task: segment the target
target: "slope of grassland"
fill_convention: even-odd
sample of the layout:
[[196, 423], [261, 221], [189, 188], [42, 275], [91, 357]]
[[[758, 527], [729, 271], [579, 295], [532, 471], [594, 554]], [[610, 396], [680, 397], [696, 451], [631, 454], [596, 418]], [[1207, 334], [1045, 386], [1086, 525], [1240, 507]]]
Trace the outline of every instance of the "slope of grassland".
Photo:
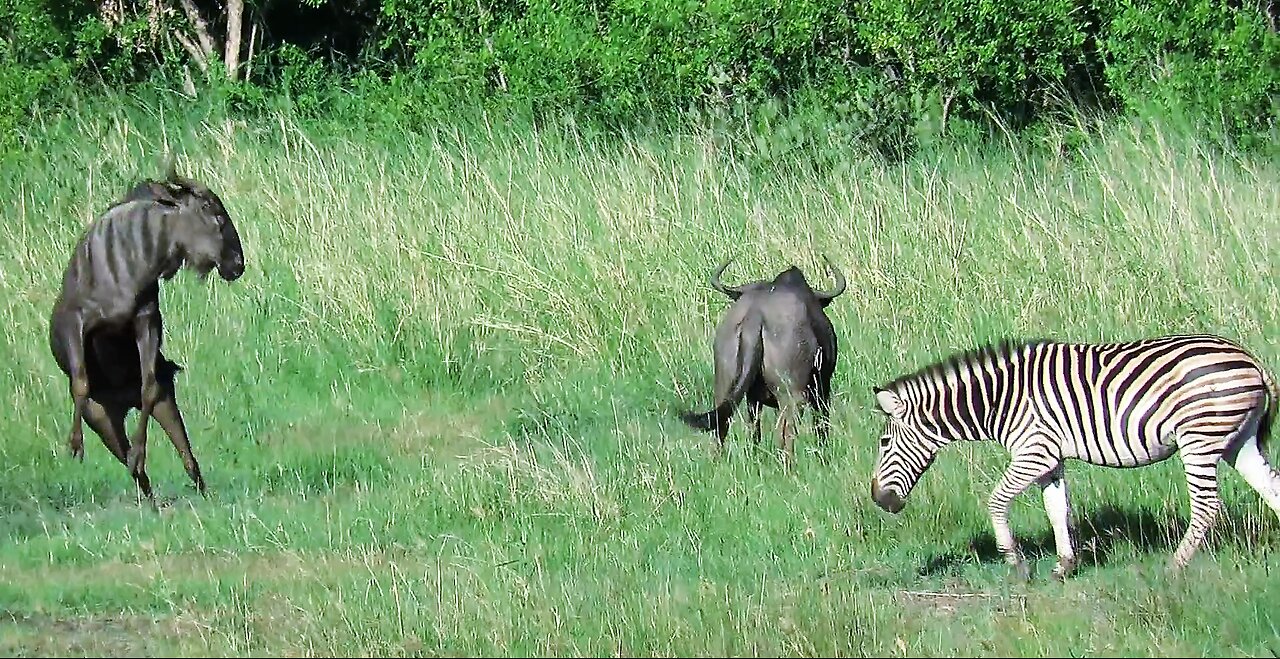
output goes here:
[[[1224, 516], [1198, 560], [1180, 577], [1163, 571], [1188, 515], [1180, 462], [1130, 472], [1068, 466], [1082, 568], [1066, 585], [1051, 582], [1053, 538], [1035, 492], [1016, 502], [1013, 528], [1037, 562], [1031, 584], [1014, 583], [994, 550], [984, 504], [1007, 459], [990, 444], [949, 447], [895, 518], [874, 507], [867, 489], [880, 425], [870, 387], [958, 350], [1010, 335], [1112, 341], [1173, 332], [1216, 332], [1239, 340], [1279, 369], [1280, 165], [1227, 156], [1161, 123], [1114, 124], [1082, 145], [955, 147], [895, 165], [847, 152], [812, 166], [802, 153], [768, 157], [758, 140], [713, 128], [611, 139], [568, 124], [461, 122], [406, 133], [294, 122], [185, 121], [128, 102], [34, 128], [31, 152], [0, 170], [0, 400], [0, 652], [21, 655], [83, 654], [758, 655], [1265, 655], [1279, 651], [1279, 522], [1237, 475], [1223, 468]], [[89, 433], [83, 465], [66, 455], [71, 402], [46, 346], [46, 320], [69, 249], [85, 224], [137, 177], [156, 174], [166, 144], [178, 151], [180, 169], [220, 191], [243, 236], [250, 271], [234, 285], [182, 275], [165, 285], [166, 353], [185, 366], [178, 392], [211, 495], [196, 495], [165, 436], [153, 425], [149, 463], [161, 510], [140, 506], [126, 472]], [[711, 269], [730, 254], [740, 257], [725, 278], [768, 277], [794, 262], [825, 287], [824, 253], [848, 276], [849, 290], [829, 308], [841, 342], [828, 464], [817, 460], [810, 426], [802, 426], [796, 472], [785, 474], [771, 450], [752, 450], [738, 426], [725, 460], [710, 460], [710, 438], [681, 426], [674, 413], [710, 402], [710, 337], [725, 300], [705, 285]]]

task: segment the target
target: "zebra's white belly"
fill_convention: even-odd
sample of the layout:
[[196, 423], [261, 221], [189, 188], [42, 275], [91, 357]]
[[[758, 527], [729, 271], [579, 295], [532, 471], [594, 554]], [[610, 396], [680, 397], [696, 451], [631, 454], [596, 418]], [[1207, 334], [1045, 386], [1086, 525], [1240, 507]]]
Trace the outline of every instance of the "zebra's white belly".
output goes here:
[[1111, 438], [1101, 441], [1079, 436], [1074, 437], [1063, 443], [1063, 457], [1076, 459], [1099, 466], [1132, 467], [1148, 465], [1167, 459], [1176, 453], [1178, 449], [1175, 437], [1171, 434], [1164, 437], [1151, 436], [1140, 438], [1127, 437], [1119, 438]]

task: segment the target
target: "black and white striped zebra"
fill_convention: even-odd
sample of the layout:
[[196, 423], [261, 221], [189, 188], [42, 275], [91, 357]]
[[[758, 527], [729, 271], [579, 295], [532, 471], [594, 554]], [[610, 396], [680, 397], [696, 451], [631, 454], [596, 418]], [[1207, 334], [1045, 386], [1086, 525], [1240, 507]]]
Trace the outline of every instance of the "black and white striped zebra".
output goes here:
[[872, 498], [884, 511], [900, 513], [911, 490], [944, 446], [955, 440], [996, 440], [1009, 450], [1011, 462], [990, 497], [988, 507], [998, 548], [1024, 579], [1030, 574], [1007, 521], [1010, 502], [1034, 483], [1042, 489], [1043, 503], [1053, 529], [1059, 560], [1053, 576], [1063, 580], [1075, 566], [1068, 495], [1062, 464], [1067, 458], [1115, 468], [1151, 465], [1178, 453], [1184, 464], [1191, 506], [1189, 525], [1171, 558], [1170, 567], [1180, 571], [1197, 551], [1220, 511], [1216, 466], [1220, 460], [1232, 465], [1280, 516], [1280, 476], [1262, 451], [1280, 392], [1264, 367], [1236, 343], [1211, 335], [1183, 335], [1107, 344], [1066, 343], [1051, 341], [1006, 342], [966, 352], [873, 389], [887, 420], [871, 485]]

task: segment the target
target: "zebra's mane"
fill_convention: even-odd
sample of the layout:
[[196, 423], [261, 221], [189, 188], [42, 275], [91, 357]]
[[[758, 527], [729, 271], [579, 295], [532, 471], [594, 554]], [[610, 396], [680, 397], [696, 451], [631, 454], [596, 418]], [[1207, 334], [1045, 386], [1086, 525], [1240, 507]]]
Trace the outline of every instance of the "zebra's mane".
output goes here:
[[902, 375], [882, 385], [879, 389], [897, 390], [902, 384], [924, 378], [930, 378], [942, 375], [961, 366], [1005, 359], [1027, 347], [1051, 342], [1051, 340], [1043, 338], [1020, 339], [1004, 338], [970, 349], [954, 353], [908, 374]]

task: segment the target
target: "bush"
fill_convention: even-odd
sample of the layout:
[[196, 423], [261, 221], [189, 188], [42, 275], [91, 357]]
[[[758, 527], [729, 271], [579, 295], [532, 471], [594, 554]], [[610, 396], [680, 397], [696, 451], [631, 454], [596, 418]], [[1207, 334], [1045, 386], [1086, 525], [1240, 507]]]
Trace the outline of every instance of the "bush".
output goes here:
[[[523, 111], [585, 114], [612, 124], [676, 117], [686, 112], [709, 110], [741, 117], [803, 103], [801, 115], [830, 117], [838, 128], [880, 150], [894, 150], [941, 131], [974, 131], [997, 121], [1006, 126], [1028, 127], [1057, 107], [1090, 104], [1135, 111], [1153, 101], [1214, 117], [1238, 135], [1274, 132], [1280, 74], [1280, 36], [1257, 0], [1035, 0], [1003, 4], [992, 0], [702, 0], [301, 0], [272, 3], [253, 16], [264, 25], [250, 85], [236, 92], [246, 108], [261, 107], [272, 93], [307, 114], [351, 109], [353, 103], [334, 93], [336, 81], [378, 102], [379, 120], [402, 109], [417, 122], [428, 116], [453, 116], [460, 106], [516, 106]], [[93, 1], [0, 0], [0, 19], [10, 26], [10, 38], [0, 51], [1, 126], [9, 130], [55, 83], [101, 76], [109, 82], [136, 80], [155, 72], [168, 53], [150, 52], [166, 42], [137, 20], [106, 27], [97, 18]]]
[[1210, 0], [1114, 0], [1099, 40], [1107, 61], [1106, 74], [1110, 90], [1130, 109], [1142, 109], [1154, 99], [1164, 105], [1187, 106], [1209, 116], [1221, 119], [1234, 134], [1249, 134], [1274, 130], [1280, 92], [1280, 37], [1257, 6]]

